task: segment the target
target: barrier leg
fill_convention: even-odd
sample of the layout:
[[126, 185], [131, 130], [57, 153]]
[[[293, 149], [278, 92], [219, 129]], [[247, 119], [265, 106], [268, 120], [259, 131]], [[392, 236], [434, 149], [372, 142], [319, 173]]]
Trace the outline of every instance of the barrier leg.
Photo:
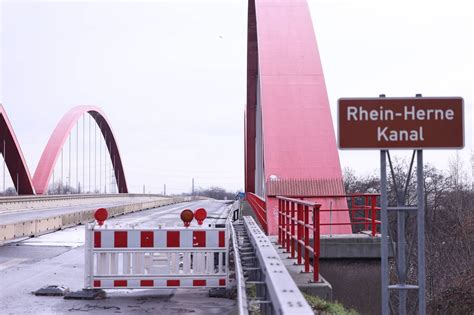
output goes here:
[[92, 248], [93, 244], [92, 243], [92, 234], [93, 232], [90, 225], [86, 223], [85, 230], [85, 259], [84, 272], [84, 288], [88, 289], [92, 287], [92, 279], [94, 268], [93, 269], [94, 263], [94, 258]]

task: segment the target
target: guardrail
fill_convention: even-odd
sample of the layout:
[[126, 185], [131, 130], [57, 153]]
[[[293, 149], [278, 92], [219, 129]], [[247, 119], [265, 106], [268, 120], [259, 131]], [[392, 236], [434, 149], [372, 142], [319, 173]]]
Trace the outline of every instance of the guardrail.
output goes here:
[[247, 230], [250, 241], [255, 251], [255, 257], [258, 267], [260, 280], [255, 282], [259, 285], [264, 285], [264, 290], [257, 289], [257, 293], [263, 294], [265, 296], [260, 296], [258, 301], [264, 314], [292, 314], [305, 315], [314, 313], [292, 278], [269, 239], [256, 223], [252, 217], [248, 216], [243, 217], [245, 229]]
[[[37, 236], [43, 234], [52, 232], [63, 228], [89, 222], [93, 219], [94, 211], [97, 209], [88, 209], [42, 218], [40, 219], [28, 220], [7, 224], [0, 224], [0, 245], [5, 241], [12, 240], [16, 238], [24, 237]], [[134, 203], [110, 207], [108, 209], [110, 217], [126, 214], [132, 212], [184, 202], [202, 199], [201, 197], [178, 197], [145, 202]]]
[[238, 240], [237, 235], [235, 231], [234, 225], [230, 222], [230, 230], [232, 242], [232, 249], [234, 264], [234, 268], [236, 284], [237, 292], [237, 306], [239, 315], [249, 315], [248, 306], [248, 299], [246, 291], [245, 279], [242, 265], [242, 261], [240, 256]]
[[9, 203], [33, 202], [52, 201], [56, 200], [75, 199], [84, 199], [105, 198], [128, 197], [160, 197], [169, 198], [169, 196], [166, 196], [154, 194], [133, 194], [126, 193], [128, 194], [74, 194], [52, 195], [33, 195], [11, 196], [0, 196], [0, 204]]

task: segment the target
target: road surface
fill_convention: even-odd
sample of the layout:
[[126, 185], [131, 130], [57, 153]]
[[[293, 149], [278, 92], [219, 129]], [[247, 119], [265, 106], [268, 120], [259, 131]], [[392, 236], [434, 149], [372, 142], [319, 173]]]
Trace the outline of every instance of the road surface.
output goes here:
[[[236, 301], [223, 298], [209, 298], [207, 289], [119, 290], [108, 290], [106, 300], [65, 300], [61, 297], [48, 297], [34, 296], [31, 292], [47, 285], [64, 285], [74, 292], [83, 288], [84, 246], [84, 226], [78, 226], [38, 237], [10, 243], [0, 247], [0, 306], [1, 314], [189, 314], [227, 314], [234, 311]], [[213, 218], [206, 220], [207, 223], [224, 221], [216, 218], [225, 218], [227, 214], [228, 204], [218, 201], [205, 200], [167, 206], [134, 213], [107, 220], [106, 224], [131, 224], [153, 226], [160, 224], [173, 225], [180, 224], [179, 215], [184, 208], [196, 209], [203, 206]]]

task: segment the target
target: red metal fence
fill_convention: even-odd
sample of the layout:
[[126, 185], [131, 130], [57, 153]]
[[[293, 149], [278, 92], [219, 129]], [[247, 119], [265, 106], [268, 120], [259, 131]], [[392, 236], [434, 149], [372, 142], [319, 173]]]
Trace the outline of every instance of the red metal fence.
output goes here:
[[[313, 281], [318, 282], [319, 278], [320, 235], [320, 205], [316, 203], [278, 196], [278, 242], [285, 250], [291, 254], [291, 258], [296, 258], [298, 264], [302, 264], [304, 258], [304, 272], [310, 272], [310, 252], [314, 254], [313, 265]], [[310, 229], [312, 233], [313, 242], [312, 247], [310, 244]], [[310, 210], [311, 214], [312, 224], [310, 224]]]
[[[363, 230], [368, 231], [370, 226], [370, 235], [375, 237], [381, 221], [377, 220], [377, 212], [381, 210], [377, 205], [377, 200], [378, 194], [356, 194], [345, 196], [350, 200], [351, 209], [321, 209], [321, 205], [316, 202], [278, 196], [278, 243], [285, 251], [290, 253], [290, 258], [297, 258], [297, 264], [304, 264], [304, 272], [310, 272], [310, 253], [313, 253], [313, 281], [319, 281], [319, 266], [321, 226], [344, 225], [356, 226], [363, 225]], [[351, 222], [332, 222], [320, 223], [320, 212], [336, 212], [338, 211], [349, 211], [351, 215]], [[362, 216], [356, 216], [357, 212], [362, 213]]]
[[252, 193], [247, 192], [246, 194], [246, 198], [248, 202], [254, 211], [259, 222], [263, 229], [264, 229], [265, 233], [268, 233], [267, 224], [267, 220], [266, 207], [265, 200], [260, 197], [259, 196]]
[[[377, 206], [377, 199], [381, 194], [353, 194], [346, 196], [350, 201], [351, 208], [349, 209], [352, 225], [363, 225], [363, 231], [369, 231], [369, 227], [372, 237], [376, 236], [377, 232], [377, 227], [380, 226], [381, 221], [377, 219], [378, 215], [376, 214], [380, 211], [380, 207]], [[363, 212], [363, 217], [356, 216], [357, 212]], [[347, 209], [343, 209], [343, 211], [347, 211]]]

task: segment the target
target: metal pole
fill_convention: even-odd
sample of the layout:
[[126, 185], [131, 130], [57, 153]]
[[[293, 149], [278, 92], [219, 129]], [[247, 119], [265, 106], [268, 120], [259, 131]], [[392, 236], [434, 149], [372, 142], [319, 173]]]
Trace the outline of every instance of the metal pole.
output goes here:
[[[406, 284], [406, 250], [405, 215], [406, 215], [405, 211], [397, 211], [397, 260], [398, 276], [398, 280], [399, 284], [404, 285]], [[398, 306], [400, 315], [405, 315], [406, 313], [407, 290], [398, 290], [399, 300], [399, 304]], [[400, 198], [397, 198], [397, 206], [401, 207], [404, 206], [404, 202], [402, 205]], [[397, 190], [397, 196], [399, 196], [399, 192]]]
[[85, 156], [85, 115], [83, 115], [83, 139], [82, 137], [83, 145], [83, 152], [82, 157], [83, 157], [82, 161], [83, 171], [83, 175], [82, 190], [85, 192]]
[[78, 152], [79, 144], [79, 120], [76, 124], [76, 187], [77, 193], [80, 193], [79, 189], [79, 182], [78, 165], [78, 160], [79, 150]]
[[61, 180], [60, 189], [60, 193], [63, 193], [63, 182], [64, 184], [63, 177], [64, 173], [63, 166], [63, 146], [61, 149]]
[[107, 165], [106, 156], [107, 138], [107, 134], [105, 134], [105, 138], [102, 140], [106, 141], [104, 143], [103, 153], [104, 167], [104, 193], [107, 193]]
[[88, 166], [89, 173], [88, 180], [89, 183], [88, 188], [89, 188], [88, 191], [91, 192], [91, 117], [89, 114], [89, 122], [88, 145], [89, 148], [88, 153], [88, 161], [89, 159]]
[[382, 315], [389, 315], [389, 293], [388, 289], [389, 281], [388, 258], [388, 219], [387, 208], [388, 204], [387, 191], [387, 184], [386, 161], [386, 150], [380, 150], [381, 180], [381, 238], [382, 236], [381, 245], [381, 282], [382, 310]]
[[6, 190], [6, 184], [5, 177], [6, 167], [5, 169], [6, 163], [6, 146], [5, 139], [3, 139], [3, 192], [7, 191]]
[[95, 123], [94, 132], [95, 136], [94, 143], [94, 194], [97, 190], [97, 123]]
[[[102, 139], [103, 138], [99, 138], [99, 193], [102, 193], [102, 173], [101, 175], [102, 169]], [[102, 130], [101, 125], [100, 123], [99, 128], [101, 130]], [[98, 136], [100, 137], [100, 135]]]
[[419, 289], [418, 293], [419, 295], [418, 299], [419, 313], [420, 315], [424, 315], [426, 312], [425, 283], [425, 232], [425, 216], [424, 193], [423, 163], [423, 150], [417, 150], [417, 199], [418, 207], [417, 220], [418, 256], [418, 283]]
[[68, 158], [69, 162], [68, 171], [68, 188], [70, 193], [71, 191], [71, 133], [70, 131], [68, 140], [69, 144], [69, 153]]
[[113, 178], [112, 183], [111, 183], [115, 193], [115, 187], [118, 187], [118, 183], [115, 176], [115, 155], [113, 155], [113, 162], [112, 166], [113, 170], [112, 174]]
[[17, 171], [16, 182], [17, 182], [16, 189], [17, 195], [21, 194], [20, 193], [19, 178], [19, 174]]

